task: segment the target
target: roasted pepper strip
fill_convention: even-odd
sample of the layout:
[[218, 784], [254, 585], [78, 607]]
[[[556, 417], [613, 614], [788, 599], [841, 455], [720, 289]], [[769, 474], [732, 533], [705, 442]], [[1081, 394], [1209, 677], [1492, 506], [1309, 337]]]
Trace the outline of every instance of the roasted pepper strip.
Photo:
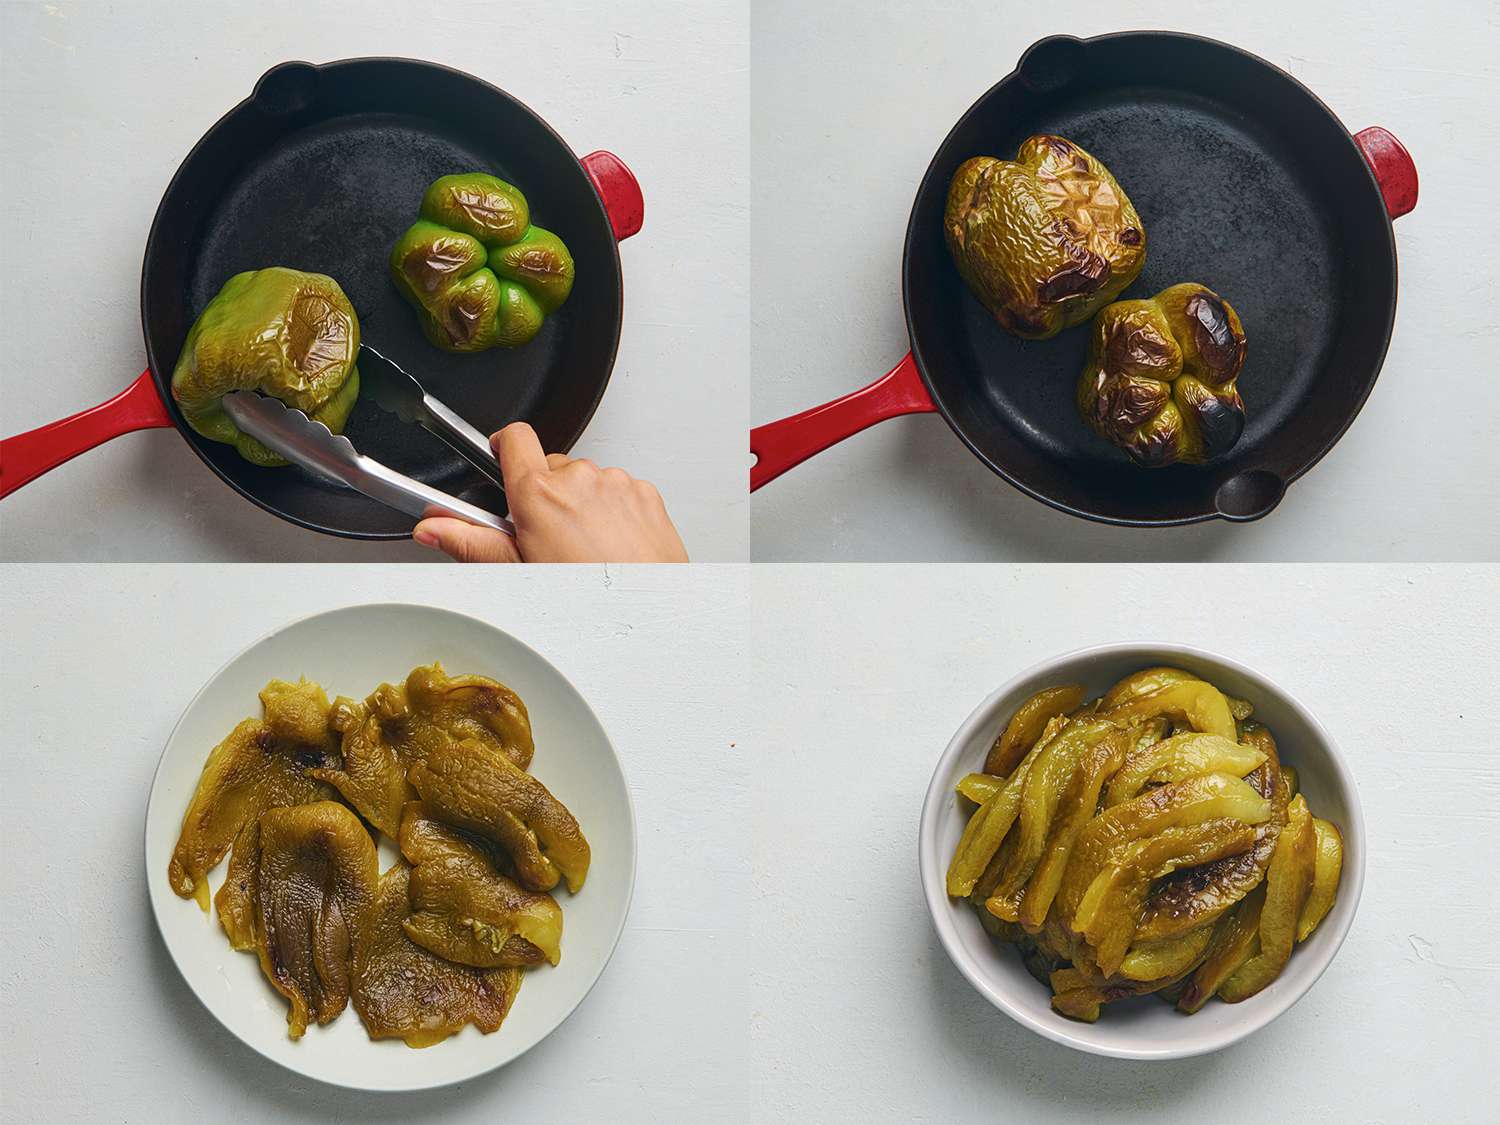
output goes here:
[[1194, 825], [1210, 819], [1231, 817], [1249, 824], [1259, 824], [1271, 816], [1271, 803], [1254, 791], [1245, 781], [1227, 774], [1210, 774], [1164, 785], [1100, 814], [1087, 824], [1076, 845], [1057, 900], [1064, 918], [1075, 918], [1084, 894], [1117, 847], [1154, 835], [1168, 828]]
[[1277, 976], [1290, 957], [1301, 913], [1312, 888], [1317, 849], [1317, 838], [1305, 800], [1299, 795], [1289, 803], [1288, 823], [1281, 833], [1266, 876], [1266, 901], [1260, 917], [1259, 933], [1260, 951], [1234, 972], [1219, 990], [1220, 997], [1230, 1003], [1242, 1001], [1262, 990]]
[[1181, 975], [1201, 963], [1212, 941], [1215, 927], [1209, 924], [1181, 936], [1160, 942], [1140, 944], [1133, 947], [1120, 963], [1118, 970], [1119, 975], [1130, 980], [1153, 981]]
[[1296, 768], [1289, 765], [1282, 765], [1280, 769], [1285, 783], [1289, 800], [1300, 792], [1300, 781]]
[[1306, 940], [1321, 922], [1333, 905], [1340, 879], [1343, 855], [1343, 843], [1338, 829], [1331, 822], [1314, 818], [1313, 822], [1316, 838], [1316, 855], [1312, 888], [1298, 921], [1296, 939], [1299, 943]]
[[1100, 711], [1107, 712], [1146, 695], [1156, 692], [1168, 686], [1184, 682], [1198, 682], [1201, 678], [1181, 669], [1167, 666], [1157, 666], [1139, 671], [1123, 678], [1112, 685], [1099, 701]]
[[1141, 909], [1152, 882], [1182, 868], [1190, 868], [1247, 850], [1254, 844], [1255, 828], [1232, 818], [1216, 818], [1193, 825], [1173, 828], [1124, 847], [1091, 883], [1070, 923], [1094, 948], [1100, 971], [1113, 974], [1135, 939]]
[[955, 787], [956, 792], [972, 801], [977, 805], [982, 805], [997, 792], [1005, 787], [1006, 781], [1005, 777], [998, 777], [985, 773], [971, 773], [962, 778]]
[[1214, 938], [1205, 958], [1192, 975], [1177, 1003], [1179, 1010], [1190, 1014], [1198, 1011], [1233, 973], [1257, 952], [1260, 914], [1266, 896], [1263, 882], [1216, 923]]
[[1073, 684], [1043, 689], [1029, 698], [1017, 708], [987, 755], [984, 773], [1003, 777], [1009, 776], [1041, 736], [1049, 720], [1074, 710], [1083, 702], [1085, 691], [1084, 685]]
[[1019, 811], [1024, 783], [1036, 756], [1044, 744], [1038, 743], [1026, 760], [1021, 763], [1008, 781], [972, 814], [959, 841], [947, 875], [947, 894], [956, 897], [967, 896], [991, 863], [1015, 820]]
[[1025, 887], [1019, 906], [1017, 920], [1026, 931], [1034, 933], [1040, 930], [1058, 890], [1074, 845], [1085, 824], [1095, 815], [1102, 787], [1107, 779], [1118, 767], [1132, 738], [1132, 732], [1115, 729], [1087, 749], [1049, 829], [1042, 859]]
[[1154, 691], [1149, 691], [1111, 708], [1106, 705], [1101, 708], [1102, 716], [1123, 725], [1164, 715], [1179, 722], [1185, 722], [1196, 731], [1220, 736], [1233, 743], [1237, 737], [1237, 729], [1226, 698], [1216, 687], [1202, 680], [1185, 680], [1167, 684]]
[[1042, 859], [1051, 827], [1066, 788], [1092, 748], [1119, 730], [1114, 724], [1096, 719], [1070, 722], [1044, 747], [1026, 776], [1018, 820], [1018, 834], [1004, 870], [988, 904], [992, 912], [1009, 921], [1017, 921], [1020, 893]]
[[[983, 887], [983, 898], [987, 899], [1000, 877], [1006, 856], [1001, 850], [1018, 812], [1025, 777], [1035, 759], [1048, 742], [1066, 725], [1067, 719], [1059, 715], [1049, 721], [1042, 735], [1004, 785], [1010, 794], [993, 812], [994, 820], [974, 823], [982, 808], [971, 817], [950, 864], [949, 892], [957, 898]], [[964, 865], [956, 882], [953, 875], [962, 855]], [[969, 892], [953, 891], [954, 886], [970, 886]], [[969, 837], [971, 827], [975, 834]]]
[[1253, 849], [1191, 871], [1178, 872], [1152, 892], [1138, 930], [1137, 941], [1153, 941], [1175, 936], [1219, 917], [1263, 881], [1281, 828], [1285, 824], [1288, 798], [1274, 741], [1266, 727], [1248, 722], [1241, 740], [1266, 754], [1267, 761], [1244, 779], [1271, 804], [1271, 816], [1258, 827]]
[[[1063, 969], [1053, 974], [1051, 980], [1053, 990], [1052, 1007], [1060, 1013], [1085, 1022], [1097, 1022], [1102, 1004], [1129, 997], [1150, 994], [1173, 986], [1187, 974], [1183, 973], [1155, 981], [1133, 981], [1115, 980], [1101, 984], [1089, 983], [1089, 976], [1070, 969]], [[1072, 987], [1059, 988], [1059, 984]]]
[[1110, 782], [1105, 804], [1108, 808], [1136, 797], [1148, 781], [1170, 782], [1201, 774], [1217, 772], [1243, 777], [1264, 763], [1266, 754], [1252, 746], [1208, 734], [1187, 732], [1132, 750]]

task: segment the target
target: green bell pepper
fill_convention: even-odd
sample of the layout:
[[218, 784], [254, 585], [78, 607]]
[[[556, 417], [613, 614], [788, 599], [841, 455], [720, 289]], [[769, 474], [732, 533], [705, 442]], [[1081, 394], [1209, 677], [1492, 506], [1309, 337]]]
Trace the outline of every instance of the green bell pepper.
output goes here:
[[528, 204], [521, 190], [489, 174], [473, 172], [445, 176], [432, 183], [422, 199], [419, 219], [396, 241], [388, 262], [395, 285], [417, 310], [425, 336], [435, 345], [449, 351], [478, 352], [495, 346], [516, 347], [534, 338], [547, 315], [565, 303], [574, 282], [574, 261], [560, 237], [531, 223]]
[[244, 459], [267, 468], [288, 463], [235, 425], [221, 407], [224, 394], [251, 389], [278, 398], [339, 434], [359, 394], [359, 380], [355, 362], [359, 347], [359, 325], [352, 305], [332, 277], [281, 267], [273, 267], [233, 275], [191, 326], [172, 375], [171, 393], [191, 428], [208, 439], [233, 445]]

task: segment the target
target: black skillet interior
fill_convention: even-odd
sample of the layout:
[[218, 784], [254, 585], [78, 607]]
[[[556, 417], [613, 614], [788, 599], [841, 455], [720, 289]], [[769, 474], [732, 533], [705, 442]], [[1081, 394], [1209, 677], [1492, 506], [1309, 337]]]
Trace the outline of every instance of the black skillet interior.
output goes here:
[[[979, 458], [1023, 490], [1064, 511], [1112, 523], [1171, 525], [1212, 517], [1253, 518], [1275, 505], [1284, 487], [1320, 458], [1351, 423], [1378, 375], [1394, 318], [1396, 279], [1394, 242], [1378, 186], [1348, 132], [1310, 92], [1273, 66], [1227, 45], [1178, 34], [1141, 32], [1087, 39], [1045, 39], [1028, 52], [1017, 72], [982, 97], [944, 142], [920, 187], [907, 237], [904, 285], [909, 328], [916, 357], [940, 410]], [[1241, 315], [1248, 341], [1247, 362], [1238, 384], [1247, 405], [1247, 429], [1231, 455], [1212, 466], [1140, 470], [1084, 427], [1073, 401], [1089, 338], [1087, 323], [1046, 341], [1023, 341], [999, 329], [958, 277], [943, 243], [941, 220], [948, 182], [960, 162], [979, 153], [1011, 158], [1024, 138], [1043, 131], [1068, 137], [1099, 157], [1122, 184], [1141, 216], [1149, 238], [1146, 268], [1124, 297], [1148, 296], [1178, 281], [1198, 281], [1220, 292]]]
[[[276, 264], [325, 273], [339, 281], [357, 311], [363, 338], [418, 377], [430, 390], [486, 434], [512, 420], [529, 420], [548, 451], [569, 449], [582, 432], [607, 384], [619, 337], [622, 303], [618, 250], [605, 211], [573, 151], [524, 105], [470, 75], [414, 60], [361, 59], [316, 66], [288, 63], [267, 73], [252, 96], [219, 122], [190, 154], [166, 192], [148, 240], [142, 284], [143, 323], [151, 368], [168, 403], [171, 373], [190, 323], [233, 273]], [[415, 314], [389, 281], [386, 260], [390, 247], [413, 220], [427, 185], [442, 174], [486, 170], [522, 187], [537, 223], [561, 235], [577, 263], [571, 298], [524, 348], [458, 356], [435, 348], [421, 336]], [[410, 534], [411, 518], [348, 490], [325, 484], [296, 468], [262, 469], [245, 462], [228, 446], [204, 440], [180, 423], [179, 427], [207, 463], [238, 491], [278, 515], [311, 528], [357, 538], [400, 538]], [[494, 511], [504, 511], [502, 495], [437, 438], [361, 400], [344, 431], [359, 450], [398, 470]]]

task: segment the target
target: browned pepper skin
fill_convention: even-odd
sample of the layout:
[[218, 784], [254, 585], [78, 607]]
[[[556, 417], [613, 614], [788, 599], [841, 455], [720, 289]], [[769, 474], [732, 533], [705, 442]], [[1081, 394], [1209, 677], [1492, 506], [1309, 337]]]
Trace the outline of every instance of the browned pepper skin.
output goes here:
[[364, 929], [376, 892], [379, 873], [375, 845], [356, 816], [346, 807], [330, 800], [266, 811], [260, 818], [260, 850], [254, 890], [253, 937], [263, 972], [274, 988], [289, 1000], [288, 1029], [291, 1039], [301, 1038], [311, 1018], [324, 1025], [341, 1014], [351, 995], [353, 953], [364, 937]]
[[363, 937], [355, 949], [352, 1001], [371, 1039], [400, 1038], [413, 1049], [431, 1046], [462, 1030], [470, 1022], [486, 1035], [498, 1029], [512, 1006], [521, 983], [522, 970], [516, 967], [478, 968], [453, 963], [412, 942], [402, 928], [408, 913], [409, 866], [403, 861], [392, 866], [381, 877]]
[[185, 813], [180, 834], [169, 865], [169, 882], [180, 897], [194, 897], [205, 912], [209, 906], [207, 874], [218, 864], [247, 823], [257, 820], [266, 809], [320, 800], [334, 795], [332, 790], [316, 778], [321, 769], [338, 763], [338, 744], [328, 731], [329, 704], [320, 686], [303, 680], [295, 685], [273, 679], [260, 694], [264, 718], [243, 720], [210, 754], [193, 797]]
[[1246, 356], [1246, 339], [1239, 317], [1228, 302], [1205, 286], [1186, 282], [1169, 288], [1148, 299], [1115, 302], [1102, 310], [1094, 323], [1088, 357], [1077, 391], [1078, 408], [1086, 424], [1101, 437], [1122, 449], [1136, 464], [1153, 469], [1177, 462], [1201, 464], [1227, 454], [1239, 440], [1245, 425], [1245, 407], [1235, 384]]
[[1146, 259], [1146, 233], [1131, 202], [1103, 164], [1076, 144], [1054, 135], [1037, 135], [1022, 143], [1014, 162], [978, 155], [961, 165], [950, 182], [944, 217], [945, 241], [962, 278], [1003, 328], [1025, 339], [1044, 339], [1083, 321], [1122, 292], [1139, 274]]

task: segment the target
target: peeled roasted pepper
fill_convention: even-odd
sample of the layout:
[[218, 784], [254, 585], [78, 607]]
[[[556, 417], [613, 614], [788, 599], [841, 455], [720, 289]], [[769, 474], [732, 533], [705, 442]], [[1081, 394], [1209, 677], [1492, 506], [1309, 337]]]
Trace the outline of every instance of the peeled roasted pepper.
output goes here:
[[503, 848], [516, 868], [518, 882], [532, 891], [549, 891], [562, 879], [574, 894], [583, 886], [590, 860], [590, 848], [572, 814], [540, 782], [513, 763], [507, 756], [473, 740], [438, 749], [410, 769], [409, 780], [420, 794], [427, 810], [443, 821], [482, 836]]
[[1077, 404], [1084, 421], [1101, 437], [1117, 446], [1142, 467], [1160, 467], [1176, 462], [1203, 463], [1225, 455], [1238, 442], [1245, 425], [1245, 407], [1235, 384], [1246, 357], [1246, 338], [1238, 316], [1228, 302], [1205, 286], [1186, 282], [1169, 288], [1148, 299], [1120, 301], [1103, 308], [1094, 324], [1088, 356], [1077, 390]]
[[221, 407], [223, 395], [236, 391], [257, 391], [279, 399], [339, 434], [360, 393], [356, 359], [360, 344], [359, 325], [353, 308], [336, 281], [324, 275], [272, 266], [232, 276], [198, 316], [189, 331], [172, 375], [171, 392], [189, 425], [205, 438], [232, 445], [247, 461], [270, 468], [288, 463], [235, 425]]
[[576, 266], [560, 237], [531, 223], [528, 201], [518, 188], [482, 171], [443, 176], [428, 188], [421, 202], [420, 217], [396, 242], [389, 257], [390, 273], [397, 287], [417, 310], [424, 335], [435, 345], [449, 351], [478, 352], [495, 346], [514, 347], [530, 341], [540, 330], [546, 316], [561, 306], [571, 293]]
[[1146, 257], [1146, 234], [1133, 205], [1105, 166], [1076, 144], [1055, 135], [1036, 135], [1024, 141], [1014, 162], [983, 155], [964, 161], [950, 181], [944, 216], [946, 244], [962, 278], [1003, 328], [1026, 339], [1044, 339], [1083, 321], [1122, 292], [1140, 273]]
[[259, 857], [254, 896], [254, 940], [263, 972], [272, 985], [289, 1000], [288, 1029], [291, 1039], [301, 1038], [310, 1019], [325, 1025], [341, 1014], [351, 995], [354, 951], [365, 938], [370, 909], [375, 899], [379, 871], [375, 845], [355, 814], [338, 802], [322, 801], [266, 811], [260, 818]]
[[205, 912], [209, 906], [207, 873], [219, 863], [248, 823], [255, 822], [266, 809], [325, 799], [335, 794], [314, 776], [320, 768], [338, 762], [338, 745], [327, 729], [328, 701], [320, 686], [304, 680], [295, 685], [274, 679], [260, 693], [264, 718], [243, 720], [210, 752], [194, 795], [184, 814], [180, 835], [170, 860], [168, 876], [174, 892], [183, 897], [194, 897]]

